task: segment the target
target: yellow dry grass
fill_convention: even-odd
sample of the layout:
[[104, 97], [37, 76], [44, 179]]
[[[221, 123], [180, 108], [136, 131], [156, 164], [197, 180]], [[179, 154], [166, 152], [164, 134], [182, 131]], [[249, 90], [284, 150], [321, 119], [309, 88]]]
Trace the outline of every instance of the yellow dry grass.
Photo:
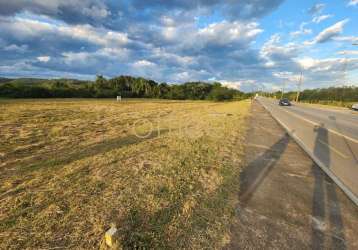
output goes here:
[[118, 103], [111, 100], [4, 100], [0, 101], [0, 249], [30, 248], [35, 249], [64, 248], [97, 249], [106, 230], [115, 222], [120, 232], [123, 248], [185, 249], [220, 248], [230, 240], [229, 230], [237, 200], [245, 124], [250, 104], [248, 101], [223, 103], [204, 102], [131, 100]]

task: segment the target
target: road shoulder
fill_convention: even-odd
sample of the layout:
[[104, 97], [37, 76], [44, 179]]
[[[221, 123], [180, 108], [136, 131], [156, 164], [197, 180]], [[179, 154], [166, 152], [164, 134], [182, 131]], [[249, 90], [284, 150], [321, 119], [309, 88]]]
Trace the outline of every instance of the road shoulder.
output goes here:
[[231, 231], [231, 242], [226, 249], [306, 249], [310, 248], [347, 249], [357, 249], [358, 243], [355, 237], [358, 233], [358, 209], [343, 193], [284, 131], [261, 105], [255, 102], [252, 107], [251, 128], [247, 135], [245, 167], [241, 173], [240, 198], [240, 204], [237, 210], [237, 215]]

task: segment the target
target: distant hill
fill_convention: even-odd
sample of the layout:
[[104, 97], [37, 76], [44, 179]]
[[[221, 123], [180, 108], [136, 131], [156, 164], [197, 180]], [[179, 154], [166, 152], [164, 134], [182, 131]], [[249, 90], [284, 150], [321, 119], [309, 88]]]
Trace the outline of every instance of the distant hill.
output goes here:
[[14, 86], [43, 86], [47, 84], [52, 84], [56, 82], [64, 83], [72, 85], [81, 85], [85, 83], [90, 83], [87, 81], [83, 81], [75, 79], [68, 79], [64, 78], [58, 79], [51, 79], [31, 78], [18, 78], [14, 79], [8, 78], [0, 78], [0, 85], [2, 84], [9, 83], [13, 85]]
[[7, 82], [10, 83], [17, 85], [35, 85], [40, 84], [48, 80], [44, 79], [32, 78], [18, 78], [16, 79], [11, 79], [11, 80]]
[[0, 84], [6, 82], [13, 80], [12, 79], [0, 77]]

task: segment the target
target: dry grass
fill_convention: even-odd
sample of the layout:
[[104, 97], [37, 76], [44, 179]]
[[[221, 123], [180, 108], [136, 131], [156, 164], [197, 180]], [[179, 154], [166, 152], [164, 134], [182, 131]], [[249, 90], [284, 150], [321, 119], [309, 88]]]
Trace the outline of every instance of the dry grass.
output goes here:
[[318, 105], [322, 107], [327, 107], [327, 106], [331, 107], [344, 108], [351, 108], [354, 103], [356, 103], [357, 102], [337, 101], [322, 101], [314, 102], [304, 101], [302, 102], [311, 104], [315, 105]]
[[207, 102], [140, 101], [135, 100], [118, 103], [107, 100], [41, 100], [37, 101], [9, 100], [0, 101], [0, 228], [0, 249], [41, 248], [79, 248], [86, 249], [97, 248], [104, 233], [113, 221], [120, 230], [123, 248], [154, 248], [179, 249], [220, 248], [228, 242], [230, 222], [237, 202], [237, 195], [246, 117], [250, 102], [211, 103]]

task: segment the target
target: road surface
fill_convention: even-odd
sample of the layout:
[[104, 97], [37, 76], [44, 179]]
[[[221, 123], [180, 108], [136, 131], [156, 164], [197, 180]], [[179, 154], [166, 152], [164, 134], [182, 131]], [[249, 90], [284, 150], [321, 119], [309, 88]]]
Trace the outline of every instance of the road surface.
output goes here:
[[240, 175], [240, 183], [239, 202], [231, 230], [229, 243], [225, 250], [248, 249], [338, 249], [349, 250], [358, 249], [358, 208], [326, 174], [312, 160], [259, 103], [253, 102], [251, 115], [248, 120], [248, 128], [245, 144], [244, 160]]
[[277, 120], [281, 123], [304, 149], [315, 161], [343, 190], [358, 206], [358, 114], [353, 111], [334, 109], [316, 107], [312, 105], [300, 104], [295, 104], [289, 107], [280, 107], [277, 100], [261, 97], [257, 99], [273, 116]]

